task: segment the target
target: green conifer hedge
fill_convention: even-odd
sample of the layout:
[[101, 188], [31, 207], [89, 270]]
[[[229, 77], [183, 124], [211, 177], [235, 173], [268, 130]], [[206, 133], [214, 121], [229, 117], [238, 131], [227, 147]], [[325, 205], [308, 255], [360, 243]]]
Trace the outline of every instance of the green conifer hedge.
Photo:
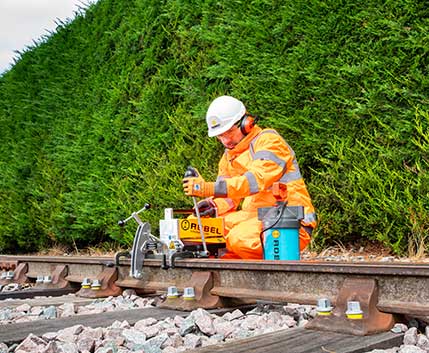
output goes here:
[[337, 0], [244, 0], [224, 1], [196, 0], [101, 0], [78, 12], [74, 20], [59, 24], [56, 32], [21, 53], [15, 65], [0, 78], [0, 249], [4, 252], [30, 251], [56, 243], [84, 246], [114, 239], [129, 246], [132, 240], [134, 225], [121, 232], [116, 223], [148, 202], [154, 207], [143, 216], [155, 229], [165, 207], [191, 206], [191, 200], [182, 194], [181, 179], [188, 164], [197, 167], [206, 179], [214, 179], [222, 148], [215, 140], [207, 138], [204, 115], [210, 101], [219, 95], [228, 94], [243, 100], [249, 111], [262, 117], [260, 126], [277, 128], [295, 151], [318, 213], [320, 223], [314, 239], [314, 247], [363, 239], [379, 241], [399, 254], [424, 252], [429, 232], [429, 75], [429, 9], [423, 1]]

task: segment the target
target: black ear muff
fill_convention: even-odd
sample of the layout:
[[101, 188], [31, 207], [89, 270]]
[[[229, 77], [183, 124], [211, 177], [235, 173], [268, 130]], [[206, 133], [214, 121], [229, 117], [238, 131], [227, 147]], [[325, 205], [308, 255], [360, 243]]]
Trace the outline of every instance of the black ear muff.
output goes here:
[[257, 121], [257, 117], [256, 116], [254, 117], [246, 114], [242, 119], [240, 124], [240, 128], [241, 132], [245, 135], [249, 134], [252, 129], [255, 125]]

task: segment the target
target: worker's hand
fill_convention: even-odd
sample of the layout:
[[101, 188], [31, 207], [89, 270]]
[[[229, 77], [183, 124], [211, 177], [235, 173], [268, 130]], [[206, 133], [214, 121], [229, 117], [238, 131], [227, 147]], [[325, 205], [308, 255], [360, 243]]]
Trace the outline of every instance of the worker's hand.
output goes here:
[[187, 196], [206, 197], [214, 196], [214, 182], [206, 182], [197, 171], [197, 176], [186, 177], [182, 180], [183, 186], [184, 191]]
[[[203, 216], [216, 217], [217, 215], [217, 208], [215, 203], [212, 198], [208, 198], [198, 202], [197, 206], [199, 211], [200, 216], [205, 217]], [[196, 216], [196, 213], [194, 209], [194, 213]]]

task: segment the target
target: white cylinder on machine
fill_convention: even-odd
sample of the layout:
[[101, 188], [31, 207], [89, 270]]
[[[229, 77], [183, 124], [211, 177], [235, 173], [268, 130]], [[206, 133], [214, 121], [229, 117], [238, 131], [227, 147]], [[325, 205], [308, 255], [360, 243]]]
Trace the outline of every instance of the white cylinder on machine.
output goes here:
[[160, 231], [160, 241], [166, 244], [169, 249], [175, 249], [175, 242], [179, 240], [179, 232], [178, 219], [173, 218], [173, 208], [166, 208], [164, 211], [164, 215], [165, 219], [159, 221]]
[[172, 220], [173, 218], [173, 209], [171, 208], [166, 208], [164, 211], [164, 219], [167, 220]]

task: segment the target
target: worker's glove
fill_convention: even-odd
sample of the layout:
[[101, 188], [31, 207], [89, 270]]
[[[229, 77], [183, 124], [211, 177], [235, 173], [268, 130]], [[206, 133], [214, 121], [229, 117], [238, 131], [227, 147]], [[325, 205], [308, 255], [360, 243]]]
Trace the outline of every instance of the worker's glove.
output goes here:
[[[205, 217], [203, 216], [216, 217], [217, 215], [217, 208], [215, 203], [212, 198], [208, 198], [198, 202], [197, 206], [199, 211], [200, 216]], [[194, 213], [196, 216], [196, 213], [194, 209]]]
[[[184, 179], [182, 180], [184, 192], [187, 196], [206, 197], [214, 196], [214, 182], [207, 182], [203, 179], [198, 171], [194, 168], [190, 167], [185, 175]], [[189, 169], [192, 168], [192, 170]]]

